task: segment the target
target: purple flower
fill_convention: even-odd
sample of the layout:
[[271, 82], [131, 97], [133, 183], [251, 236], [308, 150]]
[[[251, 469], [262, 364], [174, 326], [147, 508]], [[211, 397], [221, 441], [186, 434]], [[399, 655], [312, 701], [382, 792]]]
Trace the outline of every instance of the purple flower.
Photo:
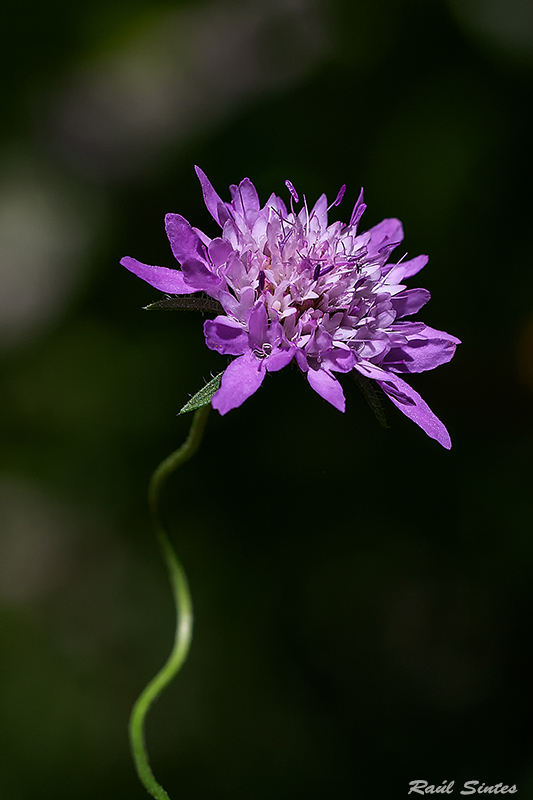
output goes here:
[[401, 222], [389, 218], [361, 234], [356, 230], [365, 208], [362, 189], [347, 226], [339, 221], [328, 226], [328, 210], [342, 201], [344, 185], [329, 208], [324, 194], [309, 212], [305, 198], [300, 212], [294, 209], [300, 198], [290, 181], [285, 182], [290, 193], [290, 212], [280, 198], [272, 194], [262, 209], [254, 186], [247, 177], [237, 186], [230, 186], [231, 203], [222, 202], [202, 170], [196, 168], [207, 208], [221, 228], [221, 236], [212, 240], [177, 214], [167, 214], [166, 229], [173, 253], [182, 270], [145, 265], [130, 257], [123, 258], [121, 264], [159, 290], [178, 296], [202, 291], [220, 303], [221, 314], [203, 325], [207, 346], [225, 355], [237, 356], [227, 368], [211, 404], [223, 414], [240, 405], [260, 387], [266, 373], [282, 369], [294, 359], [313, 389], [340, 411], [346, 410], [344, 392], [335, 374], [355, 371], [376, 381], [402, 412], [448, 449], [452, 446], [446, 429], [421, 398], [399, 375], [428, 370], [451, 360], [459, 339], [410, 319], [431, 297], [423, 288], [407, 289], [403, 282], [420, 271], [429, 259], [425, 256], [389, 263], [391, 254], [404, 238]]

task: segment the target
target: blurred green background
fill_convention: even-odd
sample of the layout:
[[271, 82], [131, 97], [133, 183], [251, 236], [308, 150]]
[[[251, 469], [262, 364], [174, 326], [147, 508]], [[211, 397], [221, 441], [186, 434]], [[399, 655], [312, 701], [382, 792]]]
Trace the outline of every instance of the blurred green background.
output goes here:
[[464, 340], [451, 364], [409, 380], [450, 429], [454, 447], [448, 454], [388, 404], [389, 431], [379, 428], [356, 385], [346, 381], [347, 411], [343, 416], [319, 398], [291, 368], [272, 376], [252, 399], [223, 419], [213, 412], [202, 450], [168, 488], [172, 533], [190, 576], [197, 617], [193, 649], [182, 675], [148, 716], [148, 741], [154, 770], [173, 799], [404, 797], [411, 779], [470, 781], [516, 783], [522, 796], [533, 795], [533, 503], [532, 480], [533, 359], [532, 178], [533, 6], [526, 0], [214, 0], [193, 3], [140, 0], [32, 0], [6, 7], [1, 31], [0, 232], [0, 800], [143, 799], [129, 756], [125, 727], [133, 700], [168, 654], [173, 632], [173, 611], [166, 575], [150, 530], [144, 492], [153, 467], [185, 438], [190, 418], [174, 416], [189, 396], [227, 362], [204, 346], [201, 315], [142, 312], [158, 293], [117, 265], [123, 254], [154, 264], [174, 265], [162, 225], [165, 212], [179, 212], [212, 236], [216, 229], [203, 204], [193, 165], [200, 164], [225, 199], [230, 185], [249, 175], [264, 202], [272, 191], [284, 195], [286, 177], [311, 200], [349, 184], [338, 218], [346, 219], [362, 184], [368, 205], [364, 229], [390, 215], [403, 219], [409, 255], [431, 255], [419, 282], [434, 294], [421, 319]]

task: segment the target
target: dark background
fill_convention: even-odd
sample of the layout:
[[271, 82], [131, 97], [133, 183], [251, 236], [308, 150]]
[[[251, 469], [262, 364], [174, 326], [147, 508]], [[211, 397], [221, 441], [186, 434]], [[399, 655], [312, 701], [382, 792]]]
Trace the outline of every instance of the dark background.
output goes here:
[[174, 799], [405, 797], [409, 780], [454, 781], [515, 782], [522, 797], [533, 791], [532, 707], [533, 663], [532, 397], [533, 387], [532, 169], [533, 11], [527, 0], [309, 0], [174, 2], [35, 0], [8, 6], [1, 29], [0, 262], [0, 792], [2, 800], [144, 798], [129, 756], [126, 728], [131, 703], [168, 654], [175, 624], [166, 575], [150, 529], [144, 493], [151, 471], [186, 435], [190, 417], [175, 417], [183, 402], [226, 362], [204, 346], [201, 315], [142, 312], [159, 294], [117, 265], [126, 253], [151, 264], [174, 265], [162, 225], [165, 212], [179, 212], [212, 236], [217, 231], [203, 204], [192, 165], [200, 164], [225, 200], [229, 185], [249, 175], [264, 201], [289, 178], [310, 201], [349, 185], [337, 217], [346, 220], [362, 184], [368, 205], [363, 229], [390, 215], [403, 219], [409, 256], [427, 252], [431, 258], [419, 281], [434, 295], [420, 318], [463, 339], [453, 363], [409, 380], [450, 430], [454, 448], [448, 453], [388, 404], [389, 430], [379, 428], [356, 384], [346, 380], [347, 410], [343, 416], [312, 392], [294, 368], [272, 375], [254, 397], [224, 418], [212, 413], [202, 451], [171, 483], [167, 496], [173, 536], [190, 576], [196, 612], [194, 648], [182, 673], [148, 717], [148, 740], [154, 771]]

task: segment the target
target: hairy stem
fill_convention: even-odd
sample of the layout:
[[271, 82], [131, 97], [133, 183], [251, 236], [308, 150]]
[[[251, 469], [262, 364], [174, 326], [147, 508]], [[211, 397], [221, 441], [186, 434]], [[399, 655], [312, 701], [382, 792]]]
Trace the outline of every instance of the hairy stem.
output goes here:
[[151, 706], [163, 690], [172, 680], [179, 671], [185, 660], [191, 643], [193, 621], [192, 602], [185, 572], [170, 542], [162, 522], [160, 504], [163, 489], [170, 474], [194, 455], [200, 445], [210, 408], [208, 404], [196, 410], [189, 434], [184, 444], [161, 463], [153, 474], [149, 486], [148, 499], [161, 549], [168, 569], [176, 608], [176, 629], [174, 643], [171, 653], [165, 664], [140, 695], [132, 710], [129, 727], [131, 749], [139, 778], [149, 793], [157, 800], [169, 800], [169, 796], [156, 780], [151, 769], [146, 748], [144, 730], [145, 717]]

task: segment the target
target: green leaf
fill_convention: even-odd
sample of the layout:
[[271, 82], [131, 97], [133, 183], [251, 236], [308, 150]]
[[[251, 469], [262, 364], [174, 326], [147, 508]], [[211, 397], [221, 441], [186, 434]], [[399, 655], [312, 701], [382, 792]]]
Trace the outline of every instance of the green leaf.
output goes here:
[[353, 370], [350, 374], [358, 384], [377, 420], [384, 429], [389, 427], [380, 398], [381, 391], [378, 393], [373, 383], [367, 378], [355, 370]]
[[219, 302], [209, 297], [187, 296], [181, 297], [171, 297], [154, 302], [145, 307], [144, 310], [185, 310], [205, 312], [223, 312], [223, 307]]
[[225, 372], [221, 372], [210, 381], [187, 402], [180, 411], [179, 415], [195, 410], [210, 403], [211, 399], [215, 393], [220, 388], [222, 377]]

